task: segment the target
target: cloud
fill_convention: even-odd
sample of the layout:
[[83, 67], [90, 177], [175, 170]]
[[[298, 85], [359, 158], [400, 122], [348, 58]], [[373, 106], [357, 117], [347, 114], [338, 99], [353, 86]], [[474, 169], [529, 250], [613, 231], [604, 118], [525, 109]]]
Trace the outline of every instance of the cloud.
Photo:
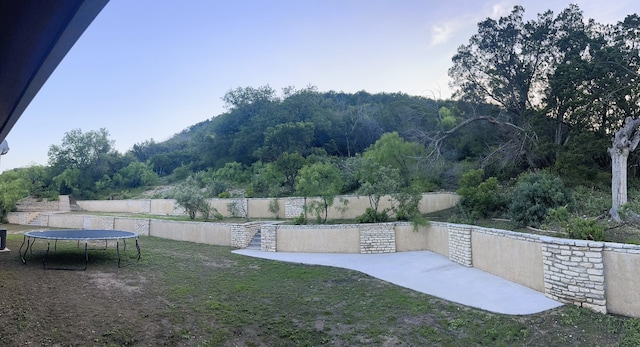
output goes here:
[[431, 47], [448, 43], [452, 36], [459, 30], [460, 26], [460, 22], [456, 20], [450, 21], [437, 23], [432, 26], [432, 30], [431, 41], [430, 45]]
[[502, 1], [492, 5], [491, 11], [490, 18], [496, 19], [505, 16], [509, 15], [509, 14], [513, 8], [513, 4], [509, 1]]

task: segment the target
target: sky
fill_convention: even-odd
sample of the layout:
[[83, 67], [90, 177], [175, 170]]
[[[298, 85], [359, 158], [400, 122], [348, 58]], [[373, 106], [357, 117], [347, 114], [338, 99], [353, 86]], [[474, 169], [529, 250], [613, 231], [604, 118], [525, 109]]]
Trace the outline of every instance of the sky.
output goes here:
[[367, 92], [397, 92], [428, 97], [448, 98], [451, 94], [447, 72], [457, 48], [466, 43], [477, 30], [477, 23], [489, 17], [496, 19], [509, 13], [515, 5], [523, 5], [526, 21], [547, 10], [558, 13], [574, 2], [583, 10], [585, 18], [592, 18], [601, 23], [616, 23], [629, 14], [640, 13], [640, 2], [636, 0], [601, 1], [597, 0], [284, 0], [110, 0], [53, 73], [7, 136], [10, 152], [1, 158], [0, 171], [21, 167], [48, 164], [48, 150], [51, 145], [60, 145], [66, 132], [78, 128], [85, 132], [106, 128], [120, 153], [125, 153], [135, 144], [150, 140], [161, 142], [190, 126], [226, 112], [222, 98], [229, 90], [241, 87], [258, 87], [268, 85], [278, 91], [290, 85], [300, 89], [312, 85], [320, 91]]

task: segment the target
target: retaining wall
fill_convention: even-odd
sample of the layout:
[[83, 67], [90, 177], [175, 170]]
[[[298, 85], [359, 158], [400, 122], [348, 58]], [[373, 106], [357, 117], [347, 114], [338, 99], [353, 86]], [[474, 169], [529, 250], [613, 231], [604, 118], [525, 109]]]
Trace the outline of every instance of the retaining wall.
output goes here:
[[298, 252], [383, 253], [402, 251], [428, 250], [441, 254], [462, 265], [477, 268], [544, 293], [549, 297], [562, 302], [586, 307], [598, 312], [640, 317], [640, 246], [625, 244], [563, 239], [467, 225], [434, 222], [415, 231], [411, 223], [397, 223], [299, 226], [268, 222], [237, 224], [221, 223], [185, 222], [58, 213], [49, 215], [47, 222], [49, 227], [70, 228], [92, 228], [125, 230], [170, 239], [242, 248], [247, 246], [257, 231], [261, 231], [261, 250], [266, 251]]
[[[245, 212], [248, 218], [297, 218], [303, 210], [305, 199], [297, 197], [276, 199], [266, 198], [250, 198], [208, 199], [209, 204], [225, 217], [232, 217], [234, 213], [230, 212], [229, 204], [234, 203], [237, 207], [235, 212], [236, 216], [244, 216]], [[141, 200], [81, 200], [76, 202], [78, 206], [87, 212], [134, 213], [143, 214], [166, 215], [186, 215], [185, 211], [172, 199], [143, 199]], [[328, 219], [352, 219], [364, 213], [369, 204], [368, 197], [348, 196], [337, 196], [333, 206], [328, 210]], [[428, 213], [454, 207], [460, 198], [454, 193], [425, 193], [422, 198], [420, 204], [420, 212]], [[389, 196], [381, 198], [379, 210], [391, 207], [392, 201]], [[274, 201], [277, 202], [278, 210], [276, 215], [268, 208]], [[307, 202], [315, 200], [313, 198], [308, 198]], [[346, 205], [341, 201], [349, 201]]]

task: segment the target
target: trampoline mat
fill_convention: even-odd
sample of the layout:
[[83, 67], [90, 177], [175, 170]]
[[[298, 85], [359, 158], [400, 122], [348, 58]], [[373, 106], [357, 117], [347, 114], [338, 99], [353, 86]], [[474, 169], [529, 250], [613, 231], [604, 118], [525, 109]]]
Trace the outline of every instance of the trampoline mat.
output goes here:
[[77, 230], [56, 230], [34, 231], [29, 231], [24, 233], [25, 236], [30, 237], [44, 239], [67, 240], [100, 240], [117, 239], [134, 238], [138, 237], [138, 234], [129, 231], [109, 230], [83, 229], [79, 229]]

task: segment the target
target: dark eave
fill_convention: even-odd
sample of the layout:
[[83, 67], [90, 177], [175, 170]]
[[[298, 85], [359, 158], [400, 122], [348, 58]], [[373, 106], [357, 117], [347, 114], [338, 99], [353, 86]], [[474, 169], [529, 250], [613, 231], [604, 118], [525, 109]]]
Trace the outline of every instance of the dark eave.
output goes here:
[[81, 35], [107, 3], [109, 0], [0, 0], [0, 141], [4, 140], [21, 115], [54, 70]]

